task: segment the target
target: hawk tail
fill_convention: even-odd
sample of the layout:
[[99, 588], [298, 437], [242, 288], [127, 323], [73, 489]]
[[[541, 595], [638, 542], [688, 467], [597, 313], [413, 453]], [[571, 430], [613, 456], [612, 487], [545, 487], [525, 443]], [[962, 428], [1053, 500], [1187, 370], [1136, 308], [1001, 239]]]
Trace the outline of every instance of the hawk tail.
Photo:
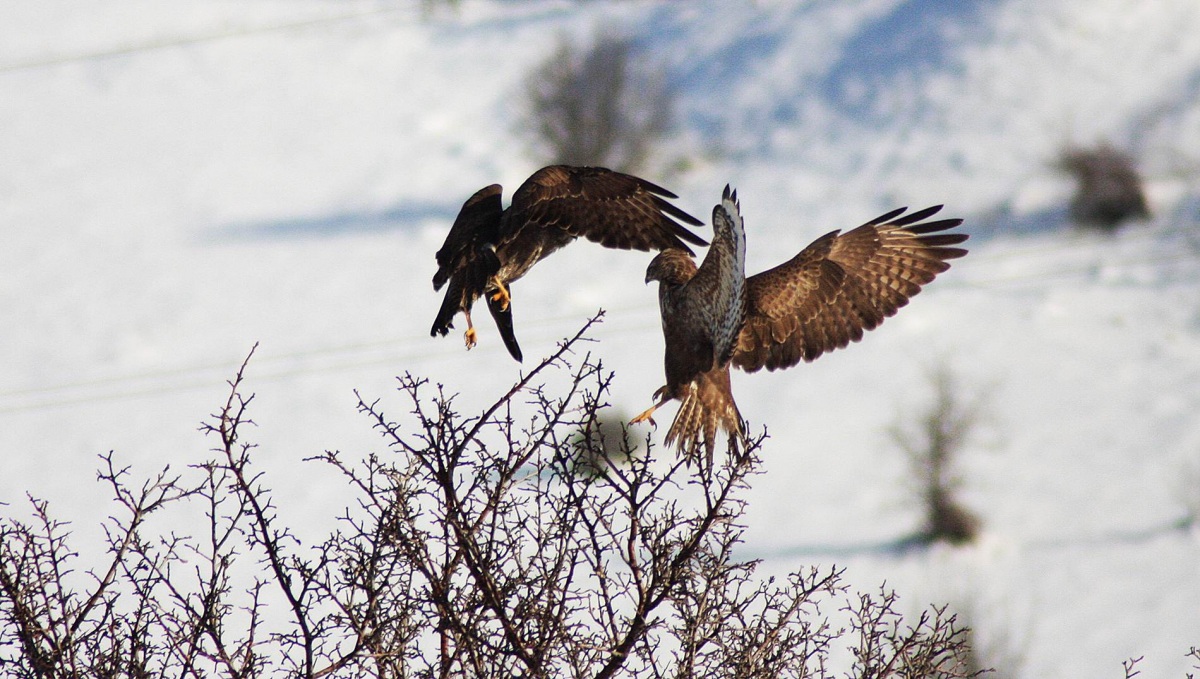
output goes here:
[[707, 465], [711, 468], [717, 440], [718, 429], [725, 431], [729, 436], [729, 448], [736, 451], [738, 441], [744, 439], [745, 428], [732, 394], [728, 366], [700, 374], [687, 388], [679, 409], [665, 439], [666, 446], [674, 444], [689, 457], [698, 458], [702, 449]]
[[[511, 300], [503, 309], [499, 300], [489, 294], [485, 296], [488, 308], [494, 320], [505, 345], [511, 356], [520, 363], [523, 359], [523, 355], [515, 335], [513, 324]], [[511, 292], [511, 283], [508, 288]]]

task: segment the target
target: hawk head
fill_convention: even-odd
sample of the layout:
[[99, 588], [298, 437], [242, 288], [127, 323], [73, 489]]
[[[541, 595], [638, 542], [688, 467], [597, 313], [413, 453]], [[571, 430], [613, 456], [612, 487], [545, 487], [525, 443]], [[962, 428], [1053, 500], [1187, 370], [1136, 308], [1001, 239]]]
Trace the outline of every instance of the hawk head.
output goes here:
[[696, 274], [697, 266], [691, 255], [682, 249], [669, 248], [662, 251], [652, 259], [647, 269], [645, 280], [647, 284], [653, 281], [658, 281], [667, 285], [681, 285], [689, 281]]

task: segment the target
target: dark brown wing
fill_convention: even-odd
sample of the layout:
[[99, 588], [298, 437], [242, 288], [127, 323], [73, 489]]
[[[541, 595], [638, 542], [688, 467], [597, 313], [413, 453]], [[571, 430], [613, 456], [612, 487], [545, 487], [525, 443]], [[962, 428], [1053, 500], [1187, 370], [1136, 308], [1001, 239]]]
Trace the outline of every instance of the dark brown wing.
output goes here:
[[560, 229], [573, 236], [581, 236], [610, 248], [648, 251], [676, 248], [692, 253], [684, 242], [705, 246], [707, 242], [680, 224], [701, 225], [700, 221], [667, 201], [678, 196], [644, 179], [602, 168], [562, 166], [549, 166], [536, 172], [518, 188], [506, 213], [501, 239], [505, 241], [513, 240], [525, 229]]
[[960, 218], [917, 223], [938, 212], [942, 206], [934, 206], [899, 218], [906, 208], [897, 209], [845, 234], [835, 231], [819, 238], [788, 262], [747, 279], [747, 319], [739, 336], [732, 363], [747, 372], [781, 369], [819, 357], [822, 353], [847, 346], [891, 316], [928, 282], [950, 267], [948, 261], [966, 255], [966, 249], [951, 247], [968, 239], [965, 233], [941, 233], [962, 223]]
[[460, 272], [468, 265], [480, 247], [489, 243], [496, 244], [503, 210], [500, 184], [493, 184], [476, 192], [464, 203], [443, 244], [435, 256], [439, 267], [433, 278], [434, 289], [439, 290], [451, 277]]
[[479, 190], [465, 202], [442, 246], [435, 256], [439, 266], [433, 278], [434, 289], [438, 290], [448, 282], [450, 283], [431, 329], [431, 336], [447, 335], [453, 323], [454, 316], [460, 311], [469, 311], [474, 302], [483, 292], [486, 282], [500, 267], [500, 263], [490, 245], [497, 241], [502, 214], [501, 187], [497, 183]]

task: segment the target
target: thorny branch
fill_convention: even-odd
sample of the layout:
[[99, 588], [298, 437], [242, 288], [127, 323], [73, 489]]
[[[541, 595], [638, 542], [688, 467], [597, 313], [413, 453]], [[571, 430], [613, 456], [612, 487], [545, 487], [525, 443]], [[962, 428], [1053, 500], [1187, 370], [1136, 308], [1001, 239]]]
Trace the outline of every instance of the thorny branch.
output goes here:
[[[229, 384], [228, 399], [202, 430], [218, 440], [212, 456], [176, 477], [166, 471], [136, 489], [108, 455], [101, 473], [122, 513], [107, 520], [108, 560], [80, 580], [64, 525], [52, 519], [46, 503], [34, 500], [32, 524], [0, 517], [0, 670], [22, 676], [332, 677], [827, 677], [830, 653], [840, 643], [855, 648], [857, 677], [953, 676], [962, 643], [952, 620], [935, 608], [904, 628], [891, 595], [847, 607], [856, 622], [845, 639], [821, 612], [820, 602], [843, 600], [839, 569], [810, 569], [778, 581], [755, 577], [756, 563], [737, 561], [746, 484], [759, 471], [761, 438], [700, 474], [674, 453], [603, 430], [612, 375], [590, 353], [577, 354], [597, 316], [478, 415], [461, 416], [448, 389], [407, 373], [398, 379], [408, 415], [391, 421], [378, 398], [358, 405], [382, 436], [388, 450], [352, 459], [332, 450], [316, 458], [343, 478], [353, 503], [340, 515], [341, 527], [320, 544], [306, 545], [292, 532], [251, 460], [255, 446], [246, 439], [253, 396], [244, 393], [248, 357]], [[169, 506], [171, 516], [201, 508], [201, 538], [159, 529], [149, 518]]]

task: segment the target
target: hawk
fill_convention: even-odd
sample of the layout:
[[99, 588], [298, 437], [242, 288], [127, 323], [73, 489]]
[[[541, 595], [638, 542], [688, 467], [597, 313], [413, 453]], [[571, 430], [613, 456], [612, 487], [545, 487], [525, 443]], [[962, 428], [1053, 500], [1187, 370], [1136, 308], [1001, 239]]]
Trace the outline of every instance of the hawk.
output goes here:
[[745, 437], [744, 423], [732, 396], [729, 366], [748, 371], [785, 369], [856, 341], [904, 305], [966, 250], [954, 246], [968, 239], [966, 234], [944, 232], [963, 223], [961, 219], [924, 220], [942, 210], [940, 204], [905, 215], [906, 208], [898, 208], [843, 234], [839, 229], [823, 235], [782, 265], [746, 278], [744, 270], [745, 236], [738, 198], [726, 185], [722, 200], [713, 210], [714, 241], [699, 268], [690, 253], [674, 249], [664, 250], [649, 263], [645, 282], [659, 281], [659, 299], [665, 344], [666, 385], [655, 392], [656, 404], [630, 422], [651, 421], [654, 411], [673, 399], [682, 402], [665, 440], [690, 453], [702, 445], [711, 462], [718, 428], [729, 434], [731, 449]]
[[517, 189], [507, 210], [501, 207], [501, 186], [495, 183], [476, 192], [464, 204], [436, 257], [438, 269], [432, 280], [435, 291], [450, 283], [431, 330], [431, 336], [447, 335], [455, 315], [461, 311], [466, 319], [465, 340], [468, 350], [476, 344], [476, 332], [470, 319], [474, 301], [484, 296], [509, 353], [519, 362], [523, 358], [513, 330], [511, 311], [511, 285], [545, 257], [581, 236], [608, 248], [645, 251], [670, 249], [692, 255], [685, 242], [703, 246], [708, 243], [678, 222], [700, 227], [701, 221], [667, 201], [678, 196], [646, 180], [604, 168], [555, 165], [539, 169]]

